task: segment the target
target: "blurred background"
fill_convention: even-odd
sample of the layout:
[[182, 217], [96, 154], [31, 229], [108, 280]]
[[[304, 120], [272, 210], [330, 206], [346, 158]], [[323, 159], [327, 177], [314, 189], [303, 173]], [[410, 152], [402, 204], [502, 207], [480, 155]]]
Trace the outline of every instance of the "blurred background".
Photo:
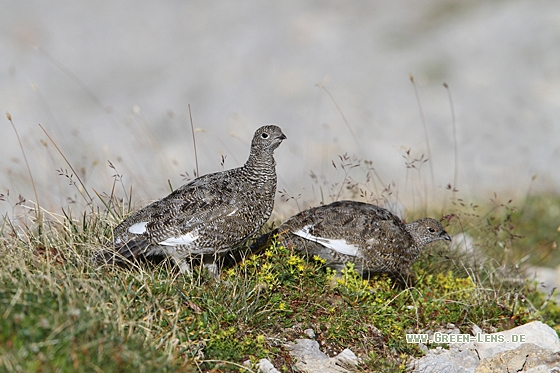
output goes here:
[[[79, 175], [89, 191], [110, 192], [115, 174], [120, 174], [126, 191], [132, 184], [135, 198], [143, 204], [169, 193], [168, 181], [176, 188], [196, 169], [188, 106], [192, 109], [200, 175], [242, 165], [246, 160], [253, 131], [265, 123], [280, 125], [288, 138], [276, 152], [279, 189], [289, 202], [276, 204], [279, 215], [336, 198], [345, 179], [363, 184], [367, 199], [375, 199], [386, 185], [402, 204], [417, 203], [414, 196], [434, 203], [450, 196], [449, 184], [458, 189], [460, 195], [481, 198], [495, 193], [513, 197], [560, 190], [560, 2], [556, 1], [482, 1], [438, 0], [400, 1], [185, 1], [181, 0], [61, 1], [51, 2], [22, 0], [4, 3], [0, 18], [0, 108], [11, 114], [29, 161], [41, 204], [53, 211], [82, 200], [69, 167], [38, 124], [42, 125]], [[0, 202], [0, 212], [9, 212], [19, 196], [35, 201], [22, 153], [9, 121], [3, 116], [0, 143], [0, 191], [9, 201]]]

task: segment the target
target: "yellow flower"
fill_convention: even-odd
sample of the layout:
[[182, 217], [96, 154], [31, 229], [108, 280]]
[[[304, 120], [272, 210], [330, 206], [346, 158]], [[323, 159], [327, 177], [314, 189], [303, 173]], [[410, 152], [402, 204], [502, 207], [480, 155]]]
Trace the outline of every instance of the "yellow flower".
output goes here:
[[292, 255], [291, 255], [288, 260], [288, 264], [294, 266], [301, 263], [302, 261], [302, 259], [296, 256]]
[[313, 258], [314, 261], [319, 262], [323, 264], [327, 263], [325, 262], [327, 261], [323, 258], [317, 255], [314, 255]]

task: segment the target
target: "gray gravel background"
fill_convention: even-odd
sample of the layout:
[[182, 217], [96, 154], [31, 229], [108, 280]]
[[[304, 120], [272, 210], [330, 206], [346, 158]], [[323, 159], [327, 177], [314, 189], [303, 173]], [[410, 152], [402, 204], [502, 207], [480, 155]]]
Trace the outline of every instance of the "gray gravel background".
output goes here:
[[[343, 181], [344, 173], [333, 168], [331, 161], [343, 153], [370, 160], [385, 182], [394, 181], [401, 202], [429, 188], [433, 201], [449, 196], [444, 187], [454, 179], [454, 146], [450, 104], [443, 82], [450, 86], [455, 108], [459, 159], [458, 188], [464, 196], [483, 197], [493, 192], [509, 195], [525, 195], [528, 190], [560, 190], [560, 1], [449, 1], [440, 0], [396, 1], [153, 1], [3, 1], [0, 16], [0, 108], [12, 115], [31, 163], [41, 202], [46, 208], [57, 210], [70, 198], [81, 200], [76, 190], [55, 170], [67, 167], [37, 124], [42, 123], [90, 188], [109, 192], [114, 171], [107, 166], [109, 159], [124, 177], [125, 186], [133, 185], [137, 199], [148, 200], [160, 198], [168, 192], [167, 179], [176, 187], [184, 181], [180, 174], [195, 168], [187, 104], [192, 107], [201, 174], [221, 170], [221, 155], [226, 155], [225, 168], [243, 164], [253, 131], [265, 122], [281, 125], [289, 139], [277, 150], [279, 186], [293, 196], [301, 195], [299, 208], [320, 201], [320, 189], [309, 176], [311, 171], [329, 181]], [[34, 201], [19, 147], [8, 120], [0, 124], [0, 194], [9, 190], [12, 203], [19, 193]], [[408, 75], [413, 73], [425, 118], [431, 149], [435, 183], [431, 181], [428, 163], [419, 171], [407, 170], [403, 156], [409, 147], [413, 158], [428, 153], [418, 102]], [[298, 208], [293, 200], [277, 207], [279, 212]], [[0, 212], [11, 211], [9, 203], [0, 201]], [[364, 178], [364, 172], [357, 169], [352, 174], [355, 179]], [[318, 83], [329, 91], [340, 110]]]

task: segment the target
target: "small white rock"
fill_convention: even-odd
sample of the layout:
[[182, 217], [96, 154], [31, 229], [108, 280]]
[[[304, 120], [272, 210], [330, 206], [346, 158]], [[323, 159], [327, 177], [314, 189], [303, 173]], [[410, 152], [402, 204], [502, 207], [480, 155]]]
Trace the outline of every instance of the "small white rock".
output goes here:
[[313, 339], [317, 336], [316, 335], [313, 329], [309, 328], [310, 329], [306, 329], [302, 332], [306, 335], [311, 339]]
[[473, 323], [471, 330], [472, 335], [476, 336], [478, 334], [482, 334], [483, 331], [482, 330], [478, 325], [474, 324]]
[[262, 358], [264, 359], [259, 360], [258, 365], [257, 363], [258, 372], [263, 373], [280, 373], [273, 365], [268, 359]]

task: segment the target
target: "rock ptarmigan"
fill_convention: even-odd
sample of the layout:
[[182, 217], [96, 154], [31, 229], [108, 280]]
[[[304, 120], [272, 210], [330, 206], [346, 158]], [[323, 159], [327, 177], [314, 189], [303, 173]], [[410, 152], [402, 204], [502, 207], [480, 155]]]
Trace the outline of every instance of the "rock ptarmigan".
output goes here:
[[[286, 247], [291, 248], [308, 256], [316, 255], [326, 260], [326, 265], [337, 270], [343, 269], [347, 262], [354, 263], [356, 271], [363, 275], [373, 273], [386, 273], [398, 276], [407, 276], [411, 265], [417, 258], [427, 244], [439, 240], [450, 241], [450, 237], [439, 222], [431, 218], [424, 218], [405, 225], [401, 219], [387, 210], [375, 205], [353, 201], [339, 201], [330, 204], [305, 210], [291, 217], [268, 235], [277, 234], [277, 239]], [[257, 240], [257, 244], [263, 245], [267, 239], [266, 235]]]
[[252, 140], [250, 154], [245, 164], [241, 167], [201, 176], [182, 186], [166, 197], [132, 214], [114, 229], [114, 242], [115, 250], [103, 252], [97, 255], [97, 262], [108, 262], [117, 263], [136, 258], [140, 256], [163, 255], [170, 257], [178, 264], [182, 273], [189, 271], [190, 261], [194, 257], [201, 258], [204, 264], [213, 274], [217, 274], [216, 262], [219, 257], [239, 246], [258, 231], [270, 217], [273, 207], [277, 181], [273, 152], [286, 137], [278, 126], [266, 125], [256, 130]]

